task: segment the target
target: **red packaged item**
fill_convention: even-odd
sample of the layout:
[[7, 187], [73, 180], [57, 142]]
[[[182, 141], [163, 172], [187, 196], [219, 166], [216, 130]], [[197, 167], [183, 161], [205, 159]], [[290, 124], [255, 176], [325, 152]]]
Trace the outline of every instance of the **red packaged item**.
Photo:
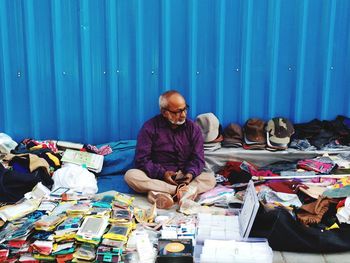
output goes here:
[[331, 163], [327, 163], [323, 162], [313, 159], [305, 159], [307, 160], [302, 160], [297, 163], [298, 168], [302, 168], [302, 169], [310, 171], [314, 171], [323, 174], [329, 174], [335, 166], [335, 165]]
[[0, 249], [0, 262], [5, 262], [3, 261], [7, 260], [9, 253], [9, 249]]

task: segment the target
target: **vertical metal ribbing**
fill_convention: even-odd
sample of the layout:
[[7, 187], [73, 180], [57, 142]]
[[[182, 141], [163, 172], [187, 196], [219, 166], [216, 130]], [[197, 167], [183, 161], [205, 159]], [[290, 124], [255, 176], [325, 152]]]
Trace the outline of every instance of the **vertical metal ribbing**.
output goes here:
[[197, 101], [196, 97], [197, 87], [197, 56], [198, 52], [197, 47], [197, 43], [198, 21], [198, 17], [197, 0], [188, 1], [190, 13], [191, 21], [190, 19], [189, 32], [190, 35], [189, 38], [189, 66], [190, 71], [189, 76], [189, 94], [190, 98], [189, 99], [191, 107], [191, 112], [193, 116], [197, 116]]
[[85, 134], [85, 138], [87, 142], [93, 141], [93, 131], [92, 112], [93, 108], [92, 105], [93, 100], [92, 83], [92, 75], [93, 73], [91, 69], [91, 52], [90, 19], [89, 15], [90, 11], [89, 1], [82, 1], [80, 7], [81, 7], [80, 12], [80, 52], [81, 56], [80, 65], [81, 72], [80, 73], [81, 87], [80, 92], [82, 93], [83, 114], [83, 122]]
[[53, 76], [54, 80], [53, 80], [55, 92], [56, 108], [56, 113], [58, 124], [57, 123], [58, 135], [58, 139], [66, 137], [66, 130], [64, 124], [65, 119], [64, 118], [64, 113], [66, 110], [64, 106], [64, 93], [62, 92], [62, 88], [64, 84], [62, 80], [62, 70], [63, 66], [62, 59], [63, 54], [62, 53], [62, 49], [60, 45], [62, 37], [62, 33], [61, 20], [60, 18], [62, 14], [61, 5], [61, 1], [52, 1], [51, 4], [52, 29], [52, 46], [53, 68], [54, 72]]
[[250, 92], [251, 67], [252, 40], [252, 23], [253, 15], [252, 17], [253, 4], [253, 0], [246, 0], [245, 5], [243, 19], [245, 19], [245, 23], [243, 23], [242, 51], [241, 66], [242, 70], [243, 68], [242, 84], [241, 88], [243, 89], [242, 95], [241, 118], [240, 122], [242, 123], [252, 116], [250, 116], [250, 106], [249, 102]]
[[29, 99], [30, 114], [31, 122], [30, 120], [32, 135], [35, 139], [40, 137], [40, 126], [39, 119], [40, 121], [39, 100], [39, 94], [37, 90], [39, 86], [37, 77], [39, 72], [37, 67], [39, 63], [38, 60], [36, 42], [35, 38], [36, 34], [35, 16], [34, 11], [33, 2], [29, 1], [24, 1], [23, 3], [24, 21], [23, 25], [27, 25], [24, 29], [26, 48], [25, 55], [26, 53], [26, 61], [27, 73], [25, 77], [27, 81], [26, 80], [26, 85], [28, 89]]
[[[191, 115], [195, 116], [204, 110], [215, 112], [225, 126], [229, 122], [243, 123], [260, 109], [262, 118], [290, 112], [290, 117], [295, 122], [308, 121], [312, 118], [330, 119], [337, 114], [350, 115], [350, 105], [348, 101], [350, 48], [349, 23], [347, 11], [350, 7], [350, 1], [291, 1], [287, 3], [280, 0], [258, 3], [254, 0], [232, 1], [166, 1], [123, 0], [87, 1], [83, 0], [46, 2], [29, 0], [0, 1], [0, 132], [7, 133], [16, 140], [29, 136], [42, 137], [57, 135], [57, 139], [77, 140], [90, 143], [126, 139], [135, 139], [140, 125], [149, 116], [154, 113], [154, 107], [149, 104], [157, 92], [172, 88], [180, 88], [191, 106]], [[286, 72], [284, 68], [288, 62], [295, 63], [295, 71]], [[57, 124], [48, 129], [46, 123], [52, 112], [54, 116], [49, 121], [57, 120]], [[97, 113], [107, 113], [98, 122], [98, 129], [94, 120], [99, 117]], [[344, 96], [335, 100], [334, 90]], [[108, 66], [105, 75], [100, 74], [103, 66]], [[268, 50], [264, 49], [264, 41], [268, 41]], [[236, 63], [236, 47], [240, 57]], [[262, 66], [267, 57], [267, 68]], [[42, 54], [41, 47], [49, 49]], [[24, 125], [17, 122], [20, 117]], [[287, 84], [280, 88], [279, 83]], [[174, 83], [183, 86], [174, 87]]]
[[119, 118], [119, 104], [118, 106], [119, 98], [119, 87], [118, 83], [119, 75], [119, 61], [118, 52], [119, 48], [118, 37], [118, 29], [117, 14], [118, 2], [113, 0], [107, 0], [106, 3], [106, 18], [107, 50], [107, 58], [108, 68], [107, 75], [108, 73], [107, 90], [109, 91], [109, 95], [108, 99], [110, 107], [108, 116], [111, 116], [108, 120], [110, 125], [110, 129], [109, 134], [111, 138], [120, 136], [119, 125], [118, 126]]
[[217, 17], [219, 25], [218, 32], [219, 30], [218, 39], [218, 54], [217, 65], [218, 63], [216, 75], [217, 73], [217, 96], [215, 96], [216, 102], [216, 110], [217, 116], [221, 121], [223, 118], [223, 107], [224, 95], [223, 97], [225, 86], [224, 82], [225, 74], [225, 40], [226, 18], [226, 6], [225, 1], [219, 1], [219, 9], [218, 11], [219, 13]]
[[145, 89], [144, 82], [144, 73], [145, 75], [144, 66], [144, 56], [143, 51], [144, 53], [143, 44], [144, 39], [143, 24], [144, 20], [143, 15], [143, 1], [139, 0], [137, 3], [137, 14], [136, 37], [136, 75], [136, 105], [137, 111], [136, 109], [137, 115], [136, 117], [137, 121], [137, 126], [141, 126], [141, 124], [144, 120], [144, 87]]
[[270, 78], [268, 105], [268, 117], [275, 117], [276, 111], [276, 103], [277, 81], [278, 71], [279, 51], [280, 45], [279, 47], [280, 33], [280, 15], [281, 9], [280, 1], [273, 1], [269, 3], [271, 3], [273, 8], [272, 12], [273, 20], [271, 20], [272, 23], [270, 24], [271, 28], [271, 39], [272, 45], [271, 58], [271, 65], [269, 78]]
[[307, 21], [308, 15], [309, 1], [301, 1], [302, 8], [301, 23], [300, 46], [299, 44], [297, 63], [298, 63], [297, 67], [298, 69], [296, 79], [296, 86], [294, 106], [294, 122], [300, 122], [302, 118], [302, 113], [303, 97], [302, 95], [304, 87], [304, 81], [306, 54], [305, 56], [306, 50], [307, 28]]
[[[350, 96], [349, 90], [350, 84], [350, 68], [348, 67], [346, 67], [346, 72], [347, 80], [344, 84], [344, 85], [348, 90], [347, 96]], [[348, 48], [346, 56], [347, 55], [345, 62], [346, 61], [347, 61], [347, 65], [350, 65], [350, 34], [348, 34], [347, 37], [346, 41]], [[346, 110], [346, 116], [350, 116], [350, 103], [346, 103], [344, 106], [344, 107]], [[348, 16], [347, 15], [348, 23], [349, 25], [350, 23], [350, 17]], [[344, 100], [347, 101], [349, 100]]]
[[171, 17], [169, 2], [170, 1], [160, 1], [161, 9], [161, 20], [162, 40], [161, 38], [162, 44], [162, 53], [163, 51], [162, 58], [162, 70], [163, 82], [161, 86], [160, 85], [161, 92], [162, 92], [168, 89], [172, 88], [171, 79], [171, 43], [170, 39]]
[[331, 1], [330, 15], [329, 26], [329, 30], [327, 46], [326, 51], [326, 61], [324, 71], [324, 75], [322, 91], [322, 95], [321, 119], [327, 119], [329, 114], [329, 107], [330, 95], [331, 83], [333, 68], [332, 64], [333, 58], [333, 47], [335, 26], [336, 8], [336, 1]]
[[13, 132], [12, 127], [12, 112], [10, 108], [11, 98], [12, 97], [11, 92], [12, 83], [11, 78], [11, 74], [10, 53], [10, 48], [9, 44], [10, 42], [9, 38], [8, 25], [7, 21], [8, 19], [7, 14], [8, 14], [5, 1], [0, 1], [0, 35], [1, 47], [0, 53], [1, 51], [2, 62], [0, 59], [0, 63], [2, 63], [3, 74], [3, 78], [2, 83], [0, 78], [1, 93], [3, 106], [2, 104], [3, 113], [2, 111], [3, 119], [3, 126], [4, 130], [10, 134]]

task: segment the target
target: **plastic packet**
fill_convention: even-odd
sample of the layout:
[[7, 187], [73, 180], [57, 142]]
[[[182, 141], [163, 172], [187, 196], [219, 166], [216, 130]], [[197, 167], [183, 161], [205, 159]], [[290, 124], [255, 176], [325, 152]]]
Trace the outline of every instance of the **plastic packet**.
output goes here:
[[157, 215], [157, 211], [156, 204], [154, 204], [151, 208], [143, 209], [144, 208], [135, 207], [134, 209], [134, 213], [136, 220], [140, 223], [150, 223], [154, 221], [154, 219]]
[[111, 218], [112, 220], [123, 221], [130, 221], [132, 219], [133, 215], [133, 211], [129, 208], [125, 209], [125, 208], [114, 207], [112, 211], [112, 215]]
[[103, 234], [105, 230], [108, 225], [108, 219], [109, 218], [105, 217], [87, 216], [89, 217], [85, 217], [84, 221], [78, 231], [76, 235], [76, 239], [79, 241], [84, 242], [88, 242], [94, 244], [98, 244], [100, 241]]
[[112, 205], [116, 207], [127, 208], [132, 205], [133, 201], [134, 201], [134, 197], [130, 196], [129, 195], [117, 192], [116, 196], [115, 194], [115, 199]]
[[50, 231], [56, 228], [56, 226], [66, 219], [66, 216], [64, 215], [49, 215], [51, 216], [45, 215], [39, 220], [34, 223], [34, 226], [36, 230], [43, 230]]
[[113, 206], [111, 205], [114, 199], [114, 196], [110, 195], [106, 195], [104, 196], [100, 199], [93, 202], [92, 207], [111, 208]]
[[101, 246], [97, 248], [97, 256], [96, 261], [99, 262], [107, 262], [118, 263], [120, 259], [120, 257], [122, 253], [122, 249], [120, 248], [115, 248], [103, 246]]
[[33, 230], [34, 226], [34, 222], [30, 221], [28, 221], [14, 231], [9, 235], [8, 235], [6, 239], [9, 240], [22, 237], [29, 235], [29, 233]]
[[92, 207], [90, 210], [90, 214], [93, 215], [105, 216], [109, 216], [111, 211], [111, 208], [99, 207]]
[[79, 247], [78, 247], [76, 251], [73, 255], [74, 258], [76, 259], [87, 260], [91, 261], [91, 260], [95, 259], [96, 255], [96, 250], [94, 246], [90, 244], [84, 244]]
[[80, 220], [81, 222], [82, 217], [83, 216], [79, 215], [74, 217], [69, 217], [64, 220], [57, 228], [56, 230], [71, 229], [78, 229], [80, 225]]
[[103, 239], [104, 238], [115, 240], [124, 241], [126, 242], [128, 238], [128, 236], [132, 228], [133, 227], [129, 224], [113, 224], [110, 228], [107, 233], [103, 235]]
[[34, 199], [30, 199], [32, 200], [25, 200], [22, 202], [12, 205], [5, 206], [0, 208], [0, 219], [4, 221], [4, 222], [8, 221], [12, 221], [25, 216], [30, 213], [35, 211], [39, 205], [41, 201]]

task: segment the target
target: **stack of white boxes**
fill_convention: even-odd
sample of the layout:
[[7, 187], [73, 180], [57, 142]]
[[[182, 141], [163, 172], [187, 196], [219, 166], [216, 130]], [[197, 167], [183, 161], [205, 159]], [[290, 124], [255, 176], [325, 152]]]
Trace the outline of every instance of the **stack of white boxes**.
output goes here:
[[266, 239], [252, 239], [248, 237], [256, 215], [259, 204], [252, 180], [248, 185], [241, 213], [237, 216], [214, 215], [206, 214], [198, 214], [198, 220], [195, 251], [195, 262], [206, 263], [222, 263], [226, 262], [255, 263], [268, 263], [273, 261], [273, 253]]
[[209, 239], [224, 240], [228, 240], [232, 239], [236, 240], [240, 239], [240, 231], [239, 227], [238, 216], [213, 215], [207, 214], [199, 214], [198, 217], [197, 234], [196, 239], [197, 243], [204, 243], [205, 240]]
[[238, 263], [272, 263], [273, 259], [273, 253], [267, 242], [268, 241], [258, 241], [248, 240], [244, 241], [226, 240], [205, 240], [201, 255], [200, 256], [200, 263], [229, 263], [233, 262]]

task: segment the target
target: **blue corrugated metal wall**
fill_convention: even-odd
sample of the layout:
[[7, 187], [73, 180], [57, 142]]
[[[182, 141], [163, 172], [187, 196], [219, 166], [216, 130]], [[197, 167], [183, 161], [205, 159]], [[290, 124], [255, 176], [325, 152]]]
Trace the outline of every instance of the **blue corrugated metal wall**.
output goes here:
[[248, 0], [85, 0], [1, 0], [0, 8], [0, 132], [5, 132], [17, 140], [27, 137], [39, 139], [51, 138], [85, 142], [94, 144], [123, 139], [134, 139], [143, 122], [158, 112], [157, 100], [160, 93], [167, 89], [178, 89], [185, 95], [191, 107], [190, 117], [209, 111], [214, 112], [225, 126], [229, 121], [242, 123], [250, 117], [270, 118], [279, 115], [288, 117], [295, 122], [309, 121], [314, 118], [332, 119], [338, 114], [350, 115], [349, 93], [350, 69], [350, 0], [264, 0], [260, 1]]

